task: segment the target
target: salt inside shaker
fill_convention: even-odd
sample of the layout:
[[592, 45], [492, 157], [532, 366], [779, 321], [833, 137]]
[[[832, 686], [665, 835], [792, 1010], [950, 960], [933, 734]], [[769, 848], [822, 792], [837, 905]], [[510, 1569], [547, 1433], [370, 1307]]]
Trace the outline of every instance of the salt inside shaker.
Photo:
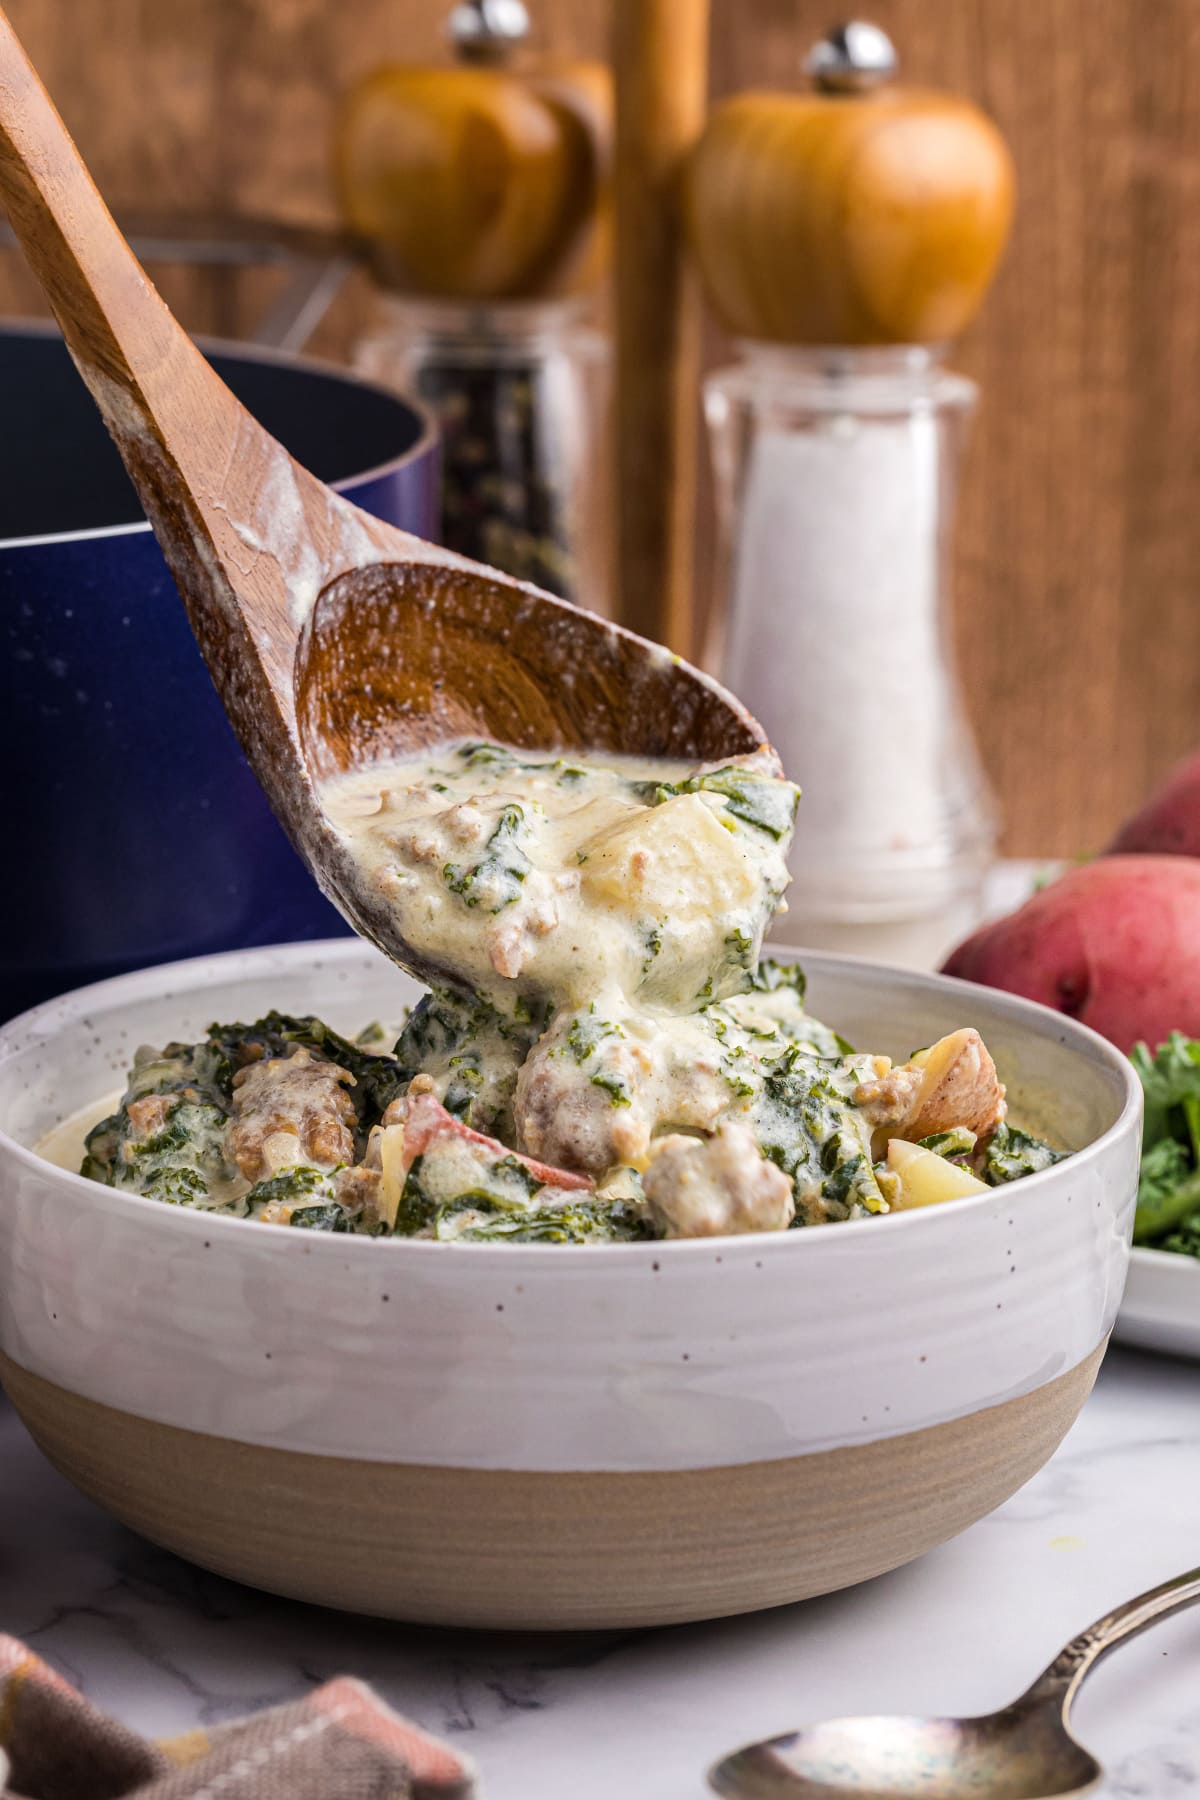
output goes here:
[[1012, 181], [1003, 142], [987, 120], [961, 99], [890, 85], [895, 53], [882, 33], [859, 22], [832, 34], [809, 58], [816, 90], [800, 95], [745, 94], [717, 109], [692, 162], [687, 196], [692, 237], [711, 300], [736, 336], [739, 362], [710, 376], [704, 390], [724, 536], [724, 595], [709, 658], [760, 721], [802, 790], [787, 916], [779, 931], [791, 941], [928, 964], [976, 918], [995, 837], [994, 812], [962, 701], [952, 646], [948, 552], [959, 457], [976, 387], [944, 366], [941, 343], [961, 328], [981, 300], [1005, 239]]

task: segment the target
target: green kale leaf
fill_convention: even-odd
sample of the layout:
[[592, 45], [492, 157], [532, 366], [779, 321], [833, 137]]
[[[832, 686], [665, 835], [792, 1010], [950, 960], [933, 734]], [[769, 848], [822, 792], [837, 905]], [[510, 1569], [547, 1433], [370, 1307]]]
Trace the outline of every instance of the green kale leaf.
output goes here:
[[1050, 1167], [1064, 1159], [1068, 1153], [1054, 1149], [1050, 1145], [1006, 1122], [1002, 1122], [991, 1135], [984, 1152], [979, 1172], [981, 1178], [990, 1186], [998, 1186]]
[[224, 1176], [223, 1137], [227, 1116], [211, 1102], [194, 1099], [182, 1093], [175, 1097], [161, 1127], [147, 1138], [137, 1136], [127, 1109], [130, 1101], [144, 1096], [130, 1093], [116, 1114], [100, 1122], [88, 1135], [81, 1173], [105, 1184], [171, 1204], [204, 1208], [213, 1185]]
[[336, 1185], [334, 1179], [339, 1170], [324, 1171], [310, 1165], [296, 1164], [260, 1181], [251, 1188], [245, 1197], [248, 1208], [252, 1214], [257, 1207], [274, 1203], [293, 1204], [302, 1199], [322, 1203], [336, 1203]]
[[1193, 1166], [1188, 1148], [1175, 1138], [1163, 1138], [1142, 1153], [1133, 1240], [1139, 1243], [1153, 1243], [1200, 1207], [1200, 1172]]
[[888, 1210], [870, 1156], [870, 1133], [850, 1097], [859, 1080], [857, 1071], [838, 1060], [815, 1057], [802, 1046], [792, 1045], [767, 1070], [757, 1130], [763, 1152], [792, 1178], [797, 1200], [797, 1225], [814, 1217], [845, 1218], [857, 1207], [874, 1214]]
[[1135, 1045], [1130, 1058], [1143, 1086], [1145, 1101], [1143, 1148], [1148, 1149], [1165, 1138], [1175, 1138], [1188, 1146], [1193, 1163], [1200, 1162], [1200, 1042], [1175, 1031], [1153, 1054], [1145, 1043]]
[[325, 1232], [348, 1233], [352, 1229], [346, 1210], [334, 1201], [333, 1203], [317, 1204], [295, 1209], [291, 1214], [288, 1222], [291, 1227]]
[[[1130, 1058], [1141, 1082], [1145, 1098], [1141, 1168], [1133, 1237], [1137, 1243], [1153, 1243], [1179, 1226], [1200, 1207], [1200, 1043], [1175, 1031], [1153, 1054], [1145, 1043], [1136, 1044]], [[1165, 1241], [1162, 1247], [1178, 1247]]]
[[1176, 1228], [1165, 1237], [1157, 1247], [1163, 1250], [1191, 1256], [1200, 1260], [1200, 1209], [1184, 1217]]
[[757, 968], [750, 976], [749, 987], [754, 991], [773, 992], [785, 988], [793, 988], [799, 1001], [803, 1003], [806, 993], [806, 977], [800, 963], [781, 963], [768, 957], [762, 957]]
[[958, 1126], [942, 1132], [935, 1133], [918, 1140], [920, 1147], [927, 1149], [950, 1161], [963, 1162], [976, 1147], [976, 1134], [964, 1127]]
[[[573, 1243], [611, 1241], [634, 1241], [655, 1236], [639, 1210], [623, 1200], [607, 1202], [595, 1198], [546, 1207], [512, 1210], [486, 1204], [487, 1196], [465, 1196], [443, 1207], [438, 1214], [436, 1236], [459, 1242]], [[493, 1214], [484, 1220], [455, 1229], [454, 1217], [466, 1210]]]
[[442, 873], [447, 886], [470, 907], [477, 907], [483, 898], [490, 913], [496, 914], [520, 898], [523, 883], [533, 867], [520, 842], [525, 820], [524, 809], [515, 802], [503, 807], [480, 860], [472, 865], [445, 864]]
[[653, 804], [660, 804], [678, 795], [707, 791], [725, 798], [727, 814], [744, 823], [761, 830], [779, 842], [793, 830], [800, 796], [797, 786], [780, 778], [753, 774], [745, 770], [729, 766], [675, 783], [643, 783], [644, 796]]
[[573, 1019], [567, 1035], [567, 1047], [578, 1064], [584, 1064], [605, 1040], [624, 1038], [625, 1034], [619, 1025], [597, 1014], [593, 1001], [585, 1012], [581, 1012]]

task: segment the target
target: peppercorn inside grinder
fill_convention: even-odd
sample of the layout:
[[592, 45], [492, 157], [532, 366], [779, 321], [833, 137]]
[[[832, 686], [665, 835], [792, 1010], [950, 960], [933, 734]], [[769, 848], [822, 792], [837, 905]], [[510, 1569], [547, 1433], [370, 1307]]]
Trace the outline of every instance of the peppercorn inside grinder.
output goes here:
[[876, 27], [856, 22], [836, 30], [809, 54], [807, 92], [740, 94], [716, 108], [692, 157], [685, 185], [689, 235], [712, 306], [737, 342], [738, 362], [707, 379], [704, 396], [722, 521], [724, 573], [709, 661], [761, 722], [802, 790], [786, 922], [778, 929], [789, 941], [918, 963], [931, 963], [976, 919], [995, 838], [994, 812], [962, 701], [952, 648], [948, 550], [959, 456], [976, 387], [943, 366], [943, 345], [963, 329], [982, 301], [1006, 239], [1014, 193], [1008, 150], [992, 122], [962, 98], [895, 84], [896, 53]]
[[448, 547], [598, 611], [609, 612], [607, 534], [609, 362], [607, 339], [588, 322], [607, 259], [612, 100], [609, 73], [599, 64], [531, 56], [525, 47], [530, 23], [522, 0], [469, 0], [453, 8], [447, 26], [456, 61], [449, 67], [391, 66], [378, 69], [352, 88], [343, 102], [336, 137], [336, 177], [345, 219], [363, 248], [378, 287], [374, 320], [354, 353], [357, 368], [427, 402], [440, 423], [442, 440], [442, 542]]

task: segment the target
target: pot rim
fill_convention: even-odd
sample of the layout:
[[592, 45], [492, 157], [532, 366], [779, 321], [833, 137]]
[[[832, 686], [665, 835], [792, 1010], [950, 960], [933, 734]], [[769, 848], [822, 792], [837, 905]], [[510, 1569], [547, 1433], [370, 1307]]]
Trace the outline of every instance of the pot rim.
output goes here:
[[[414, 443], [405, 451], [380, 463], [327, 484], [339, 493], [398, 471], [438, 451], [439, 435], [430, 409], [421, 401], [331, 360], [204, 334], [192, 339], [206, 355], [210, 353], [234, 360], [285, 367], [317, 375], [332, 376], [355, 388], [363, 389], [408, 410], [418, 421], [421, 429]], [[145, 518], [121, 524], [32, 535], [0, 538], [0, 552], [152, 533], [151, 523]], [[0, 338], [33, 337], [61, 340], [61, 332], [52, 321], [32, 318], [0, 320]]]

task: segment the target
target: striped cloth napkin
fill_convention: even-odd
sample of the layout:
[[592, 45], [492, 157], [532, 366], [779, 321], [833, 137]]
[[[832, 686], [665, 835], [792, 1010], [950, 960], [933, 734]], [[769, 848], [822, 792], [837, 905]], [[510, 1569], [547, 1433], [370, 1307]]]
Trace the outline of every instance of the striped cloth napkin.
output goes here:
[[13, 1800], [227, 1800], [474, 1800], [475, 1772], [469, 1761], [393, 1712], [362, 1683], [345, 1677], [333, 1680], [301, 1700], [210, 1731], [199, 1730], [171, 1740], [150, 1742], [103, 1714], [16, 1639], [0, 1636], [0, 1793]]

